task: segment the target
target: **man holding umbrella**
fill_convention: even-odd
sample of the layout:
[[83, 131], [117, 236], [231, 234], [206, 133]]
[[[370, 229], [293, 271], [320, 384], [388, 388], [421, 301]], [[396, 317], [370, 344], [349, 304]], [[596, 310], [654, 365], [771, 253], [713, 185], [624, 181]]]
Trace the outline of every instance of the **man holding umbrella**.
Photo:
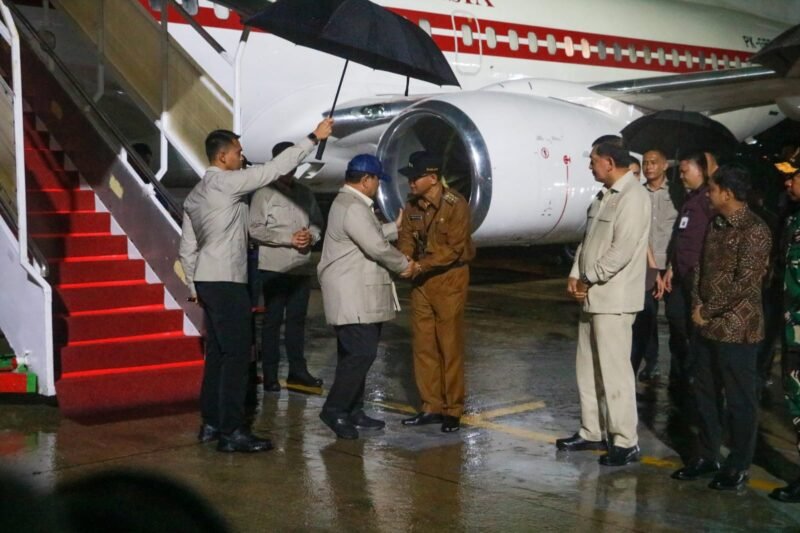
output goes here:
[[224, 452], [256, 452], [272, 449], [270, 441], [253, 436], [245, 419], [245, 399], [252, 339], [251, 324], [251, 305], [247, 282], [248, 207], [246, 199], [249, 194], [269, 184], [298, 165], [311, 151], [315, 143], [331, 135], [332, 120], [324, 119], [311, 134], [267, 164], [242, 169], [243, 157], [239, 136], [229, 130], [215, 130], [207, 136], [205, 146], [210, 165], [203, 178], [190, 193], [184, 203], [184, 214], [180, 247], [180, 259], [187, 283], [195, 300], [204, 307], [207, 335], [205, 365], [200, 399], [202, 424], [198, 438], [202, 443], [219, 439], [217, 450]]

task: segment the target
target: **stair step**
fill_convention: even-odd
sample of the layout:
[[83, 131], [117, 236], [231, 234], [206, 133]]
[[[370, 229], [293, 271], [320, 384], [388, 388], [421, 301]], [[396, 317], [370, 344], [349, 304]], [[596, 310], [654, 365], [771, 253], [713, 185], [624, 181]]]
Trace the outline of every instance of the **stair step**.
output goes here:
[[95, 260], [50, 262], [50, 279], [57, 283], [64, 284], [117, 281], [143, 279], [145, 274], [145, 264], [143, 260], [137, 259], [118, 259], [114, 260]]
[[62, 374], [62, 378], [55, 383], [60, 410], [63, 415], [70, 417], [79, 417], [160, 407], [173, 404], [187, 404], [198, 400], [203, 370], [202, 361], [199, 361], [126, 370], [121, 368], [110, 372], [72, 373]]
[[27, 191], [49, 189], [70, 190], [80, 188], [79, 172], [75, 171], [55, 171], [47, 169], [33, 169], [29, 167], [26, 171], [26, 187]]
[[57, 310], [72, 313], [86, 311], [155, 305], [164, 304], [164, 289], [162, 284], [149, 284], [143, 281], [136, 283], [124, 283], [104, 284], [100, 286], [82, 286], [56, 287], [57, 291]]
[[86, 371], [104, 368], [122, 368], [173, 363], [203, 360], [202, 342], [200, 337], [189, 337], [178, 333], [145, 336], [122, 340], [104, 340], [66, 345], [60, 349], [62, 373]]
[[33, 147], [27, 144], [24, 151], [25, 159], [25, 166], [32, 169], [55, 170], [64, 170], [64, 165], [65, 157], [63, 151], [59, 150], [51, 150], [46, 147]]
[[123, 235], [113, 235], [109, 234], [99, 235], [35, 235], [31, 235], [46, 258], [77, 257], [85, 257], [109, 255], [119, 255], [127, 253], [127, 237]]
[[108, 233], [110, 229], [110, 214], [105, 212], [85, 211], [87, 212], [59, 213], [33, 213], [29, 215], [28, 228], [32, 234], [41, 233]]
[[89, 312], [60, 316], [54, 320], [54, 338], [64, 344], [80, 341], [132, 337], [143, 335], [172, 332], [181, 332], [183, 325], [183, 313], [179, 310], [167, 310], [160, 306], [150, 306], [139, 308], [101, 312]]
[[50, 134], [46, 131], [38, 131], [31, 127], [24, 127], [24, 138], [25, 146], [38, 149], [49, 149]]
[[65, 212], [70, 211], [91, 211], [95, 209], [95, 199], [94, 192], [90, 190], [40, 190], [40, 191], [27, 191], [27, 203], [29, 213], [61, 211]]

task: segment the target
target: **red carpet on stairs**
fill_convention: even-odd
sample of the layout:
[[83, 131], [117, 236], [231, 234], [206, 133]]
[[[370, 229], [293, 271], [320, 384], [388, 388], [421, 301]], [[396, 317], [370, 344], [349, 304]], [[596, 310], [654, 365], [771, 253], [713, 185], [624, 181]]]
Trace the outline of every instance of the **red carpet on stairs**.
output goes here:
[[55, 382], [60, 409], [66, 416], [83, 417], [152, 408], [195, 401], [199, 395], [202, 372], [202, 346], [199, 338], [183, 335], [183, 312], [164, 308], [164, 285], [146, 283], [144, 260], [128, 258], [126, 236], [110, 234], [110, 214], [96, 211], [94, 191], [80, 189], [79, 172], [65, 170], [63, 153], [49, 149], [49, 134], [36, 131], [34, 117], [28, 113], [25, 126], [28, 227], [31, 235], [48, 260], [50, 267], [49, 280], [54, 290], [54, 349], [60, 374]]

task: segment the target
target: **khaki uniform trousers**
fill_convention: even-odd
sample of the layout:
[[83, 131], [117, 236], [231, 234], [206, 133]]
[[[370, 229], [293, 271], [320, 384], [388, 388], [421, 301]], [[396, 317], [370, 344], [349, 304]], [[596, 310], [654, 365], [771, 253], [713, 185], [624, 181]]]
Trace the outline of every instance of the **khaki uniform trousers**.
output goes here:
[[579, 434], [582, 438], [593, 441], [602, 440], [605, 432], [612, 445], [627, 448], [638, 444], [637, 427], [638, 420], [635, 391], [635, 381], [630, 362], [632, 327], [636, 313], [602, 314], [581, 312], [580, 318], [576, 362], [577, 381], [581, 406], [581, 427]]
[[411, 322], [413, 337], [414, 369], [416, 382], [422, 402], [422, 411], [460, 417], [463, 413], [465, 392], [464, 377], [464, 315], [469, 277], [469, 266], [460, 266], [426, 279], [411, 290]]

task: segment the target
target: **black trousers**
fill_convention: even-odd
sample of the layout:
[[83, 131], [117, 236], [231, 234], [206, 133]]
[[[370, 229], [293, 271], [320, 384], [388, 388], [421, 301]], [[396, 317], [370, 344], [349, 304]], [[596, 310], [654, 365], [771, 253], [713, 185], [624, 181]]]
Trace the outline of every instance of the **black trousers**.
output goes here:
[[280, 356], [280, 338], [281, 326], [284, 325], [284, 339], [290, 374], [306, 372], [306, 361], [304, 355], [304, 343], [305, 323], [310, 293], [310, 276], [260, 270], [259, 274], [262, 284], [266, 309], [262, 329], [262, 370], [265, 382], [277, 381]]
[[382, 323], [373, 324], [349, 324], [335, 327], [337, 338], [337, 353], [338, 359], [334, 382], [330, 390], [322, 411], [337, 416], [345, 416], [363, 409], [366, 376], [377, 355], [377, 351]]
[[686, 279], [672, 279], [673, 290], [666, 296], [665, 311], [669, 326], [669, 346], [671, 354], [670, 373], [670, 387], [683, 391], [688, 392], [693, 372], [693, 355], [690, 347], [694, 328], [691, 319], [691, 295], [692, 279], [689, 275]]
[[645, 360], [645, 369], [649, 371], [654, 369], [658, 362], [658, 343], [657, 320], [659, 301], [654, 298], [651, 288], [645, 292], [644, 306], [643, 310], [637, 313], [633, 326], [631, 361], [635, 375], [638, 373], [642, 360]]
[[757, 402], [758, 388], [757, 357], [758, 343], [747, 344], [718, 342], [698, 336], [695, 343], [696, 366], [695, 370], [694, 393], [697, 410], [698, 430], [698, 457], [715, 460], [719, 454], [725, 418], [731, 439], [730, 453], [725, 462], [725, 467], [737, 470], [747, 470], [751, 464], [756, 444], [758, 406]]
[[218, 428], [224, 433], [229, 433], [241, 426], [245, 425], [245, 398], [248, 379], [248, 369], [252, 339], [250, 300], [247, 284], [227, 282], [195, 282], [196, 291], [205, 311], [206, 343], [205, 365], [201, 393], [201, 414], [204, 422]]

